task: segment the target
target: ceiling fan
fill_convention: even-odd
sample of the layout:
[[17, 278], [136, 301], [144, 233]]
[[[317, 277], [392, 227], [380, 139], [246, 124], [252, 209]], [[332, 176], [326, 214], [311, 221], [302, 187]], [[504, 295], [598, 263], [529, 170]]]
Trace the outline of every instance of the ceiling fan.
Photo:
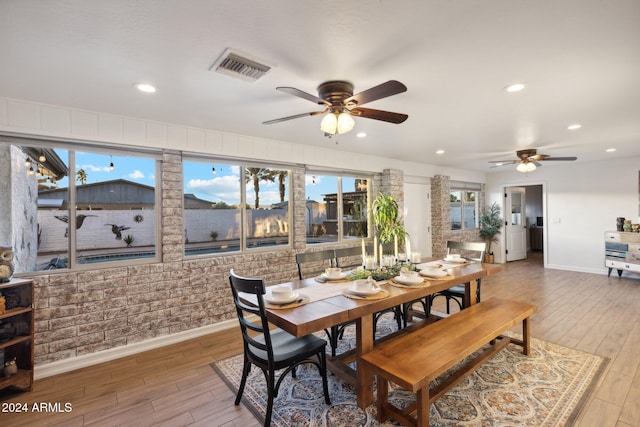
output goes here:
[[321, 123], [321, 129], [326, 135], [341, 134], [352, 130], [355, 123], [352, 116], [378, 120], [396, 124], [403, 123], [409, 115], [398, 113], [361, 107], [363, 104], [401, 93], [407, 90], [405, 85], [395, 80], [391, 80], [353, 95], [353, 84], [346, 81], [328, 81], [321, 84], [317, 88], [318, 96], [313, 95], [292, 87], [276, 87], [277, 90], [305, 99], [325, 107], [323, 110], [304, 113], [263, 122], [263, 124], [272, 124], [303, 117], [326, 114]]
[[524, 173], [534, 171], [537, 167], [541, 166], [541, 161], [573, 161], [577, 160], [577, 157], [554, 157], [543, 154], [537, 154], [537, 149], [526, 149], [517, 151], [516, 154], [519, 160], [502, 160], [488, 161], [496, 164], [490, 168], [500, 167], [506, 165], [517, 164], [517, 170]]

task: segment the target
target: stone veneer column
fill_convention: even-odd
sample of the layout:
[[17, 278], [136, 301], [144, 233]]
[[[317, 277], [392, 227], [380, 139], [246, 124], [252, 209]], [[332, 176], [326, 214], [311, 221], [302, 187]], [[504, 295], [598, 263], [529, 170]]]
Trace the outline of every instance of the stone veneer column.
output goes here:
[[[404, 176], [403, 171], [392, 169], [383, 170], [381, 178], [380, 189], [383, 193], [392, 195], [398, 204], [400, 213], [404, 212]], [[375, 199], [377, 193], [373, 195]]]
[[292, 216], [293, 226], [293, 248], [295, 252], [303, 252], [306, 247], [306, 216], [307, 212], [306, 208], [305, 189], [305, 173], [304, 168], [298, 167], [291, 168], [291, 177], [290, 188], [293, 196], [291, 201], [293, 208]]
[[438, 257], [446, 254], [446, 245], [447, 235], [451, 229], [450, 218], [450, 208], [449, 204], [450, 188], [450, 181], [448, 176], [436, 175], [431, 179], [431, 189], [432, 199], [431, 203], [432, 215], [432, 255]]
[[[401, 216], [404, 211], [404, 175], [403, 171], [394, 169], [385, 169], [379, 177], [375, 177], [371, 194], [372, 200], [373, 201], [379, 192], [393, 196], [399, 207], [399, 213]], [[402, 220], [404, 223], [404, 219], [402, 216]]]
[[162, 262], [172, 262], [184, 260], [184, 229], [183, 206], [184, 199], [183, 192], [183, 181], [182, 158], [181, 152], [169, 150], [163, 151], [162, 167], [161, 165], [162, 182], [161, 195], [162, 193], [161, 218], [162, 258]]

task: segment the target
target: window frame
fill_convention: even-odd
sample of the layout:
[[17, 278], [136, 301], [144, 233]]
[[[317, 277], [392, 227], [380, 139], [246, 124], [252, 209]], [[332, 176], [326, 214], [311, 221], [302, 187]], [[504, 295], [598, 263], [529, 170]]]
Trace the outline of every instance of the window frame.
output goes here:
[[[481, 184], [475, 183], [451, 181], [449, 195], [449, 209], [450, 231], [454, 232], [468, 230], [475, 230], [479, 229], [480, 201], [481, 192], [482, 192]], [[453, 223], [451, 220], [451, 194], [455, 192], [460, 192], [460, 228], [453, 228]], [[473, 203], [475, 212], [474, 227], [465, 227], [465, 205], [470, 205]], [[468, 201], [469, 192], [475, 194], [475, 198], [472, 202]]]
[[[161, 214], [162, 204], [162, 181], [161, 177], [162, 165], [162, 153], [157, 150], [149, 150], [132, 148], [115, 148], [92, 141], [79, 141], [64, 139], [52, 139], [26, 135], [22, 136], [10, 135], [0, 132], [0, 143], [12, 145], [66, 150], [68, 154], [67, 167], [69, 171], [68, 180], [68, 211], [69, 219], [67, 249], [68, 262], [66, 268], [51, 270], [37, 270], [20, 273], [16, 273], [16, 277], [38, 275], [47, 275], [53, 272], [66, 272], [95, 270], [101, 268], [110, 268], [161, 262], [162, 258]], [[76, 208], [76, 152], [98, 153], [104, 155], [145, 157], [154, 161], [154, 209], [155, 217], [154, 256], [150, 257], [98, 262], [85, 264], [77, 262], [77, 230], [75, 226], [75, 220], [77, 213], [83, 211]]]
[[[285, 164], [277, 164], [269, 162], [257, 162], [249, 160], [237, 159], [230, 159], [219, 157], [215, 157], [194, 153], [183, 152], [182, 161], [183, 175], [185, 162], [209, 163], [213, 165], [225, 165], [229, 167], [235, 166], [239, 168], [239, 196], [238, 209], [240, 209], [240, 222], [239, 249], [234, 251], [210, 252], [195, 254], [186, 254], [186, 244], [183, 253], [184, 258], [189, 260], [201, 258], [225, 256], [237, 254], [242, 254], [271, 251], [275, 249], [280, 250], [287, 250], [293, 247], [294, 234], [293, 219], [293, 199], [292, 182], [294, 174], [293, 170], [294, 166]], [[287, 245], [280, 244], [276, 245], [260, 245], [256, 247], [247, 247], [247, 221], [248, 217], [247, 212], [248, 209], [254, 209], [253, 204], [247, 200], [247, 192], [246, 171], [248, 167], [254, 167], [277, 170], [285, 170], [288, 172], [287, 176], [288, 188], [286, 202], [288, 203], [287, 214], [288, 230]], [[184, 177], [182, 189], [184, 193]], [[183, 231], [186, 224], [183, 223]]]
[[[361, 172], [338, 171], [308, 168], [304, 171], [305, 193], [305, 202], [306, 200], [306, 180], [307, 176], [318, 176], [335, 177], [337, 181], [336, 201], [340, 201], [337, 204], [337, 226], [338, 232], [336, 241], [322, 242], [309, 242], [307, 238], [306, 232], [308, 228], [307, 219], [305, 215], [305, 244], [314, 247], [327, 246], [357, 241], [357, 239], [372, 239], [371, 215], [372, 193], [372, 186], [375, 175]], [[343, 178], [347, 178], [357, 180], [367, 180], [367, 185], [366, 196], [367, 200], [366, 207], [366, 221], [367, 223], [366, 236], [351, 236], [351, 238], [345, 238], [344, 233], [344, 215]]]

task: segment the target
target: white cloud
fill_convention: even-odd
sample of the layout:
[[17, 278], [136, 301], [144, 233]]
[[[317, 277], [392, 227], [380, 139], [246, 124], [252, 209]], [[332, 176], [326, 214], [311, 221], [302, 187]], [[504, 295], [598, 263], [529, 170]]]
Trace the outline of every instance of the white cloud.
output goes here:
[[136, 179], [140, 179], [144, 178], [144, 173], [139, 170], [135, 170], [127, 176], [131, 177], [129, 178]]
[[108, 165], [104, 166], [96, 166], [92, 164], [84, 164], [80, 166], [80, 168], [85, 170], [85, 172], [109, 172], [110, 170], [109, 166]]
[[230, 204], [238, 204], [240, 199], [239, 194], [240, 187], [238, 177], [229, 175], [210, 178], [212, 179], [192, 179], [187, 182], [186, 187], [186, 191], [193, 191], [196, 196], [202, 198], [216, 202], [222, 200]]

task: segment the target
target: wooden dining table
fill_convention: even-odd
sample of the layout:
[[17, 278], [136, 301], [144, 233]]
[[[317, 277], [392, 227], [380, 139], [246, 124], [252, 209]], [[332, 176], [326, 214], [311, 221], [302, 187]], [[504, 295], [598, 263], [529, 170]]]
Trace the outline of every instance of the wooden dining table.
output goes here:
[[[358, 406], [363, 409], [373, 403], [374, 399], [372, 372], [357, 362], [360, 356], [374, 349], [374, 329], [373, 314], [423, 298], [456, 285], [465, 284], [465, 302], [470, 305], [476, 303], [477, 280], [499, 271], [503, 268], [497, 264], [483, 264], [473, 262], [457, 265], [447, 264], [447, 277], [443, 279], [425, 278], [426, 282], [421, 287], [407, 287], [394, 285], [388, 281], [381, 282], [380, 287], [390, 294], [384, 299], [352, 299], [342, 294], [354, 284], [349, 281], [331, 281], [321, 282], [313, 278], [283, 283], [275, 286], [287, 285], [309, 301], [305, 304], [289, 308], [267, 309], [268, 320], [273, 324], [297, 337], [324, 330], [343, 323], [353, 321], [356, 326], [355, 347], [350, 358], [340, 355], [328, 359], [329, 371], [355, 386]], [[246, 296], [245, 301], [256, 304], [254, 296]], [[356, 364], [355, 370], [346, 363], [355, 360]]]

